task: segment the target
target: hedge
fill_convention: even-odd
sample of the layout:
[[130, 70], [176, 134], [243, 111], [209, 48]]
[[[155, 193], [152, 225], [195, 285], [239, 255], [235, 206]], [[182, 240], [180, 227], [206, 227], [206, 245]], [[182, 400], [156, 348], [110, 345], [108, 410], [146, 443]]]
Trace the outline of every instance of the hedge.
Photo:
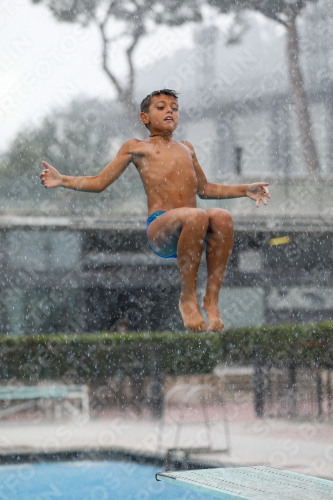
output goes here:
[[153, 366], [158, 352], [165, 374], [178, 375], [200, 373], [210, 373], [218, 363], [241, 364], [252, 364], [254, 346], [261, 346], [264, 358], [284, 361], [290, 359], [291, 354], [298, 361], [312, 361], [321, 366], [333, 366], [333, 321], [324, 323], [230, 328], [220, 334], [206, 333], [201, 334], [168, 332], [154, 333], [128, 333], [124, 334], [107, 332], [97, 333], [30, 335], [0, 335], [0, 380], [21, 379], [33, 381], [39, 379], [56, 379], [66, 377], [74, 380], [90, 380], [111, 377], [123, 372], [131, 373], [135, 370], [143, 375], [149, 373]]

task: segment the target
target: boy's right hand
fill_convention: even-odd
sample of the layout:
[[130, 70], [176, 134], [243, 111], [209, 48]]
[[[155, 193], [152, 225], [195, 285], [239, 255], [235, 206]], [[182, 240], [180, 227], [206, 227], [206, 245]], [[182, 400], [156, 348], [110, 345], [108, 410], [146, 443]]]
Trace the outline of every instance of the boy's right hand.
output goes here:
[[42, 183], [45, 187], [46, 188], [52, 188], [56, 187], [61, 186], [62, 182], [62, 180], [61, 176], [57, 170], [46, 162], [42, 160], [42, 164], [45, 168], [40, 175], [41, 181], [41, 185]]

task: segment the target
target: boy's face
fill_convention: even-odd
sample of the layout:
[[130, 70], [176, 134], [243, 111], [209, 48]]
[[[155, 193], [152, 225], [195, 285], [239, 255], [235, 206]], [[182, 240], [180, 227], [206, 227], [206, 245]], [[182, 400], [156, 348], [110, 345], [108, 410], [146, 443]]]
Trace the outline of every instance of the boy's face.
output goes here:
[[174, 97], [163, 94], [152, 96], [152, 98], [148, 112], [142, 112], [140, 115], [142, 122], [147, 125], [151, 133], [162, 133], [171, 134], [176, 128], [178, 124], [178, 105], [177, 101]]

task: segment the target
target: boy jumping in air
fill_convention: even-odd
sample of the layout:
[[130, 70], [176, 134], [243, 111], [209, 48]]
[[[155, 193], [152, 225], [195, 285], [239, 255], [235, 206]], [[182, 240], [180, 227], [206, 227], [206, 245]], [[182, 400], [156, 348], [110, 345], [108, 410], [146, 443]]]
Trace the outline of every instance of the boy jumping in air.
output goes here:
[[[270, 197], [266, 182], [235, 185], [226, 185], [208, 182], [195, 154], [193, 146], [187, 141], [176, 141], [172, 135], [178, 124], [178, 103], [177, 92], [166, 89], [153, 92], [142, 101], [140, 118], [148, 129], [150, 134], [146, 140], [130, 139], [123, 144], [115, 158], [96, 176], [72, 176], [62, 175], [53, 167], [43, 160], [44, 169], [40, 175], [42, 184], [47, 188], [62, 187], [82, 191], [101, 192], [116, 180], [132, 161], [139, 173], [148, 199], [147, 237], [150, 246], [155, 253], [164, 258], [176, 257], [181, 279], [181, 292], [179, 306], [185, 327], [194, 332], [211, 331], [220, 332], [224, 326], [218, 306], [218, 298], [227, 264], [233, 245], [233, 221], [229, 212], [219, 208], [199, 209], [196, 204], [196, 196], [205, 199], [218, 199], [242, 197], [247, 196], [255, 201], [258, 208], [260, 202], [267, 204], [266, 198]], [[202, 306], [207, 314], [208, 328], [202, 315], [197, 301], [196, 288], [197, 273], [204, 248], [206, 248], [207, 274], [207, 284]]]

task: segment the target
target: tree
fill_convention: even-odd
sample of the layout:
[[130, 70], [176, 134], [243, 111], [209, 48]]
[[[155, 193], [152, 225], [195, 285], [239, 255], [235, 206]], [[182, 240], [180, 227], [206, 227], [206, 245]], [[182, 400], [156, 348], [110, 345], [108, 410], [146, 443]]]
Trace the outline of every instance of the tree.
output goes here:
[[298, 17], [307, 4], [316, 2], [318, 0], [207, 0], [207, 3], [215, 7], [222, 13], [226, 13], [235, 12], [236, 14], [244, 10], [253, 10], [261, 13], [268, 18], [282, 25], [286, 28], [287, 40], [287, 57], [289, 78], [292, 96], [295, 108], [299, 129], [302, 147], [302, 152], [304, 161], [309, 171], [315, 174], [319, 173], [320, 169], [319, 159], [316, 146], [313, 137], [309, 107], [300, 62], [300, 57], [299, 36], [297, 24]]
[[0, 211], [16, 213], [16, 212], [52, 214], [75, 213], [95, 214], [129, 210], [128, 205], [132, 204], [138, 212], [146, 203], [141, 182], [134, 167], [130, 166], [113, 186], [101, 194], [87, 193], [79, 193], [69, 190], [44, 190], [40, 184], [39, 174], [42, 168], [41, 160], [45, 159], [56, 167], [63, 173], [70, 175], [93, 175], [98, 172], [108, 163], [128, 134], [127, 126], [121, 106], [115, 102], [81, 98], [75, 100], [67, 107], [58, 111], [54, 111], [44, 119], [42, 123], [36, 127], [29, 126], [19, 132], [8, 149], [0, 157], [0, 172], [2, 181], [0, 187]]
[[[149, 33], [151, 25], [165, 24], [171, 26], [178, 26], [188, 22], [197, 22], [201, 20], [199, 0], [189, 0], [185, 2], [179, 0], [46, 0], [32, 0], [34, 4], [41, 3], [48, 7], [57, 20], [67, 22], [78, 23], [84, 27], [93, 22], [100, 32], [102, 44], [102, 66], [117, 94], [119, 100], [124, 106], [132, 122], [136, 123], [138, 114], [134, 96], [135, 77], [134, 52], [143, 36]], [[127, 77], [121, 78], [110, 58], [113, 47], [120, 43], [124, 43], [123, 55], [127, 66]]]
[[333, 40], [332, 26], [333, 18], [333, 4], [332, 0], [318, 0], [318, 2], [306, 9], [304, 17], [304, 26], [302, 26], [303, 51], [307, 54], [306, 60], [307, 64], [306, 73], [307, 78], [311, 81], [313, 87], [319, 87], [326, 90], [332, 77], [332, 72], [331, 55]]

